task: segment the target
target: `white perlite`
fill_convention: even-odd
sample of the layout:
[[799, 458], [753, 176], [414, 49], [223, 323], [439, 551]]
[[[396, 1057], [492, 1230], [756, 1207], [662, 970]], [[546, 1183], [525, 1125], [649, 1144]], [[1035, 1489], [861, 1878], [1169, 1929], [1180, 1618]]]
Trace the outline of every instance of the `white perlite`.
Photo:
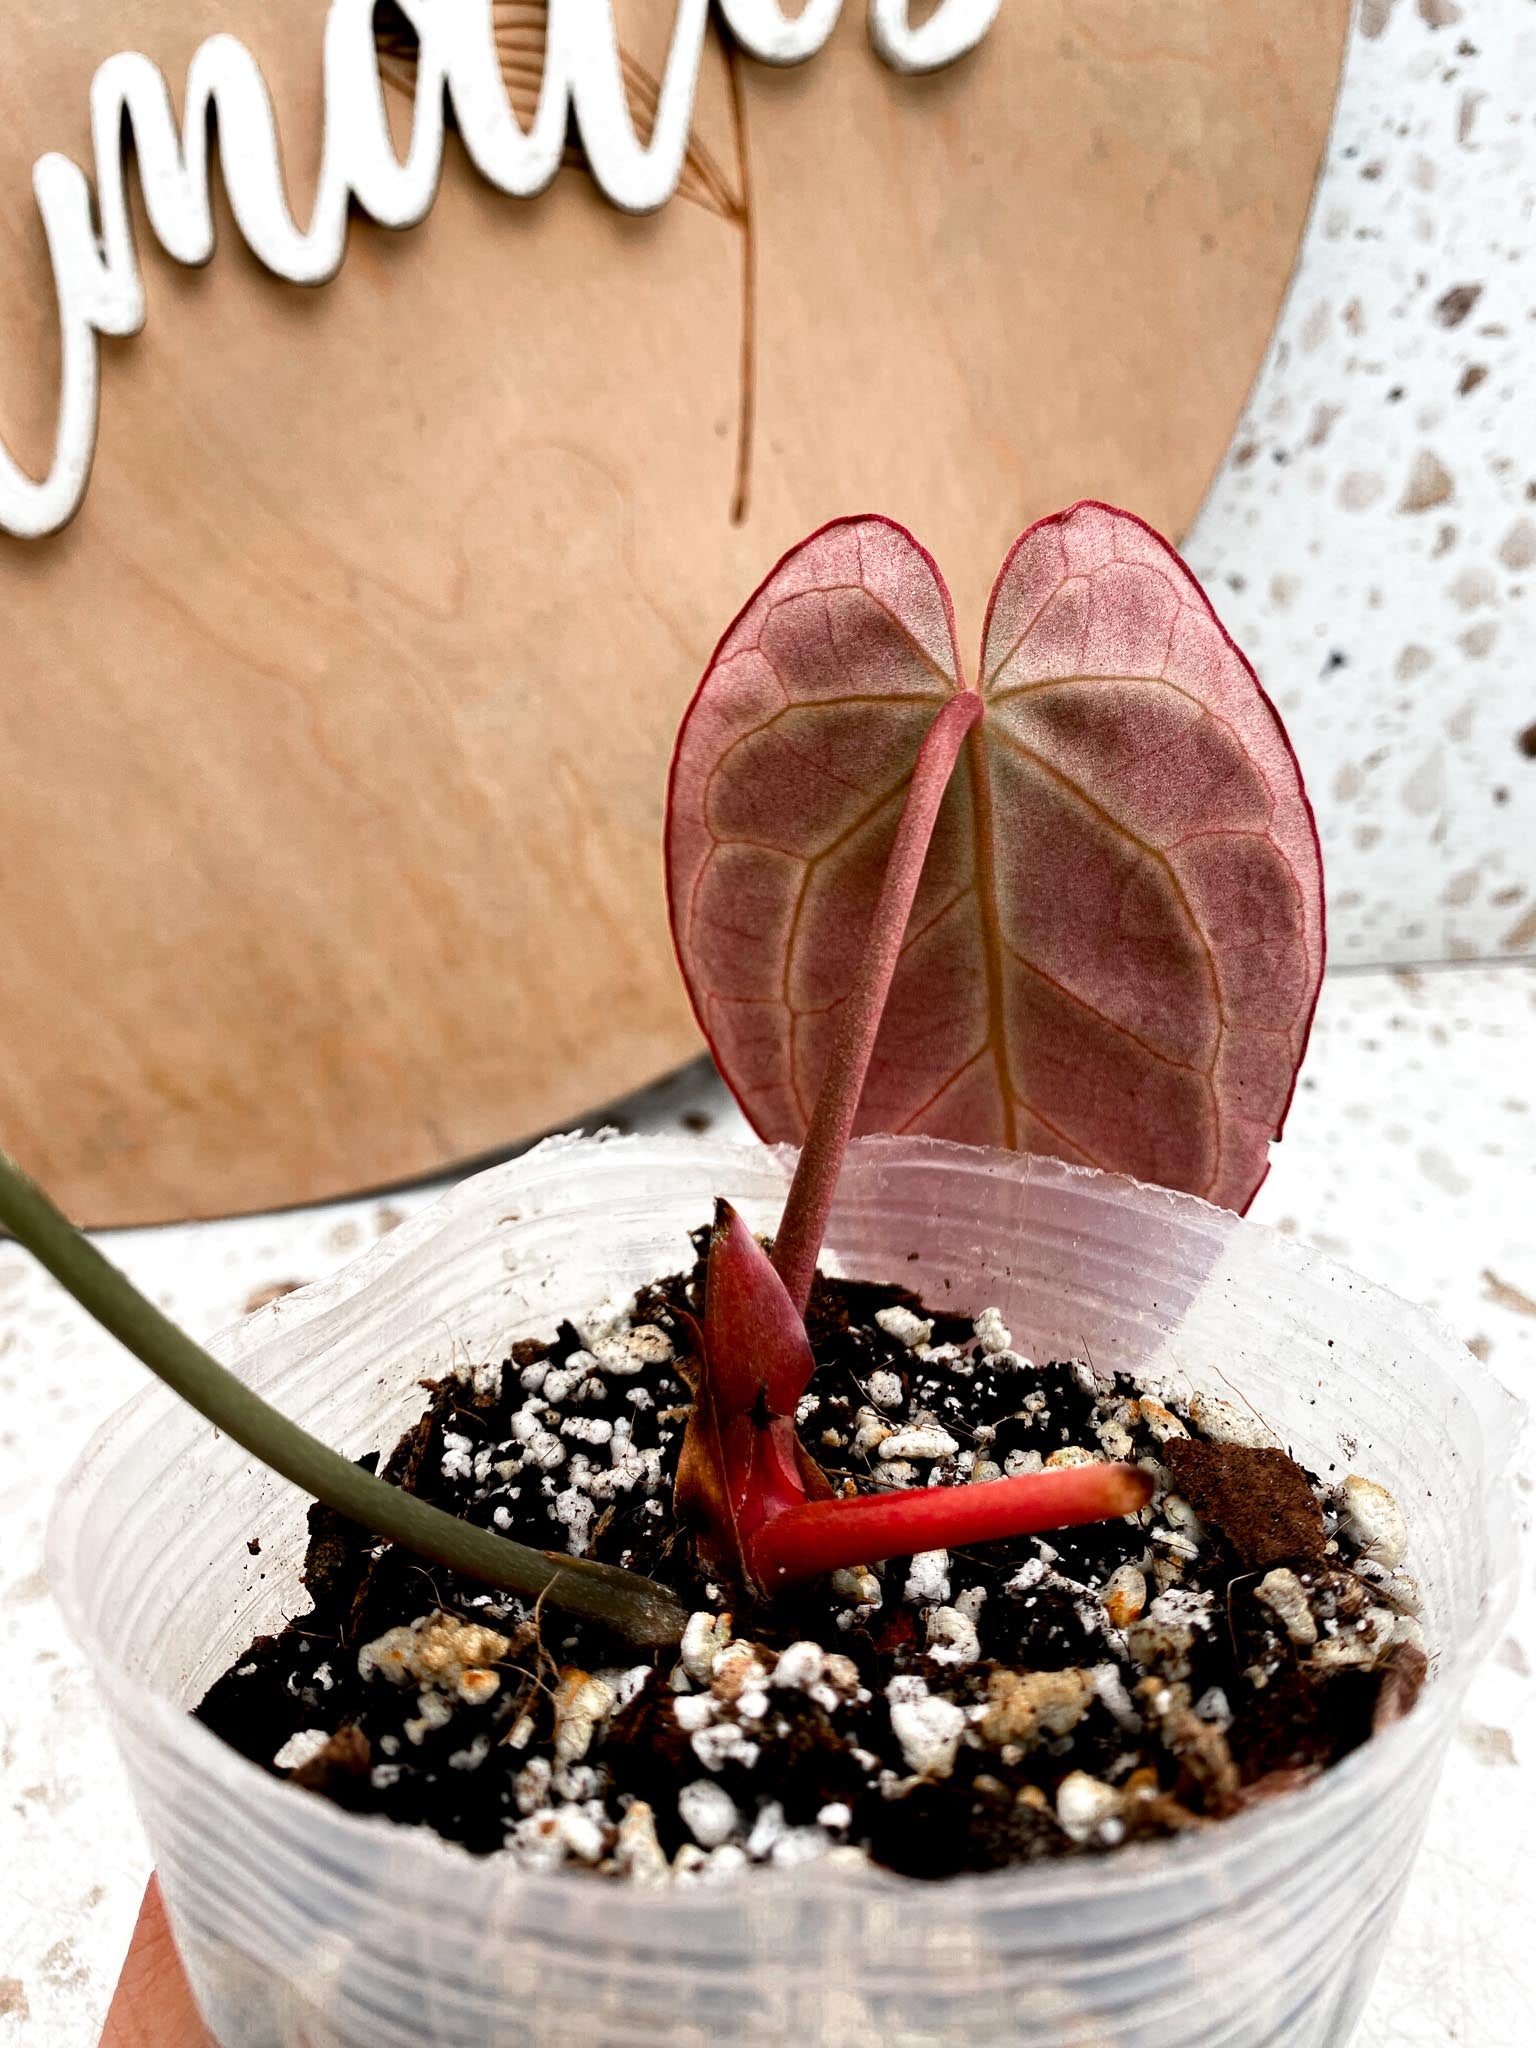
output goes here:
[[726, 1842], [740, 1827], [740, 1815], [730, 1795], [717, 1783], [708, 1779], [699, 1779], [681, 1787], [676, 1797], [679, 1816], [696, 1841], [706, 1850]]
[[640, 1325], [613, 1335], [593, 1340], [590, 1349], [603, 1369], [614, 1377], [634, 1376], [648, 1365], [670, 1362], [674, 1355], [672, 1344], [665, 1332], [655, 1325]]
[[788, 1827], [770, 1852], [769, 1862], [776, 1868], [786, 1868], [822, 1859], [833, 1846], [830, 1836], [818, 1825]]
[[1159, 1594], [1143, 1616], [1130, 1627], [1127, 1639], [1132, 1658], [1144, 1668], [1155, 1664], [1167, 1667], [1171, 1675], [1184, 1676], [1197, 1629], [1206, 1631], [1212, 1627], [1213, 1594], [1172, 1587]]
[[424, 1688], [419, 1697], [417, 1714], [404, 1722], [403, 1731], [410, 1743], [419, 1746], [428, 1734], [439, 1730], [447, 1725], [453, 1714], [453, 1700], [444, 1693]]
[[883, 1331], [909, 1349], [928, 1343], [934, 1326], [931, 1321], [918, 1316], [911, 1310], [900, 1305], [876, 1311], [875, 1321]]
[[758, 1646], [745, 1639], [729, 1641], [714, 1657], [711, 1670], [710, 1691], [717, 1699], [736, 1702], [745, 1711], [743, 1704], [751, 1695], [762, 1693], [769, 1680], [768, 1668], [759, 1652]]
[[[519, 1770], [513, 1779], [519, 1811], [526, 1815], [547, 1802], [553, 1768], [547, 1757], [535, 1753]], [[505, 1740], [507, 1746], [520, 1753], [526, 1750], [533, 1737], [536, 1725], [533, 1716], [525, 1712], [520, 1715]]]
[[962, 1591], [956, 1598], [953, 1604], [956, 1610], [979, 1626], [981, 1611], [987, 1597], [987, 1587], [976, 1585]]
[[1169, 1526], [1194, 1544], [1196, 1551], [1204, 1538], [1204, 1527], [1190, 1502], [1178, 1494], [1170, 1492], [1166, 1494], [1161, 1504], [1161, 1510]]
[[748, 1738], [736, 1722], [725, 1722], [704, 1727], [691, 1736], [691, 1745], [695, 1755], [707, 1770], [718, 1771], [728, 1763], [735, 1762], [748, 1769], [755, 1764], [760, 1753], [760, 1745]]
[[949, 1569], [949, 1554], [946, 1549], [915, 1553], [910, 1559], [904, 1590], [904, 1600], [910, 1604], [926, 1606], [948, 1602], [950, 1592]]
[[596, 1819], [573, 1806], [567, 1805], [556, 1810], [556, 1827], [568, 1853], [583, 1862], [596, 1864], [601, 1858], [606, 1847], [604, 1830]]
[[1159, 1594], [1148, 1611], [1148, 1618], [1159, 1625], [1191, 1629], [1198, 1628], [1208, 1630], [1212, 1625], [1212, 1613], [1215, 1597], [1213, 1593], [1180, 1588], [1171, 1588]]
[[874, 1572], [866, 1566], [845, 1567], [830, 1575], [831, 1590], [841, 1599], [872, 1609], [879, 1609], [884, 1599], [881, 1584]]
[[682, 1694], [675, 1698], [672, 1703], [674, 1717], [679, 1727], [690, 1734], [710, 1726], [716, 1717], [717, 1703], [710, 1694]]
[[1310, 1653], [1313, 1668], [1325, 1670], [1355, 1667], [1372, 1668], [1392, 1644], [1397, 1618], [1385, 1607], [1371, 1606], [1356, 1620], [1339, 1622], [1336, 1634], [1323, 1636]]
[[856, 1454], [868, 1455], [893, 1434], [893, 1426], [889, 1423], [870, 1406], [864, 1405], [859, 1408], [854, 1418], [855, 1424], [852, 1448]]
[[509, 1638], [480, 1624], [463, 1622], [441, 1612], [419, 1617], [408, 1625], [393, 1627], [359, 1649], [357, 1656], [358, 1675], [365, 1681], [378, 1676], [400, 1686], [408, 1683], [453, 1689], [467, 1672], [489, 1665], [506, 1656], [511, 1646]]
[[1125, 1629], [1138, 1619], [1146, 1607], [1147, 1587], [1145, 1575], [1134, 1562], [1126, 1562], [1115, 1569], [1105, 1583], [1101, 1597], [1103, 1609], [1112, 1625], [1118, 1629]]
[[966, 1720], [965, 1710], [953, 1702], [936, 1696], [917, 1699], [902, 1699], [890, 1704], [891, 1725], [909, 1769], [923, 1778], [944, 1779], [951, 1774]]
[[1003, 1322], [1000, 1310], [994, 1306], [985, 1308], [973, 1321], [974, 1338], [985, 1354], [992, 1355], [1008, 1352], [1012, 1345], [1011, 1334]]
[[645, 1801], [636, 1799], [619, 1823], [614, 1854], [617, 1867], [634, 1882], [647, 1884], [664, 1883], [670, 1872], [656, 1834], [653, 1809]]
[[444, 1430], [440, 1466], [442, 1476], [447, 1480], [468, 1482], [472, 1479], [474, 1444], [469, 1436]]
[[691, 1614], [684, 1630], [679, 1653], [682, 1667], [690, 1679], [701, 1685], [707, 1684], [712, 1674], [714, 1658], [730, 1641], [731, 1619], [729, 1615], [716, 1616], [703, 1609]]
[[503, 1366], [499, 1363], [484, 1363], [470, 1369], [469, 1383], [475, 1396], [481, 1399], [494, 1400], [500, 1397], [503, 1385]]
[[1092, 1667], [1090, 1674], [1095, 1694], [1120, 1726], [1129, 1731], [1140, 1730], [1141, 1718], [1126, 1688], [1123, 1677], [1118, 1666], [1109, 1662]]
[[320, 1729], [304, 1729], [294, 1733], [272, 1757], [273, 1768], [284, 1771], [295, 1771], [312, 1761], [325, 1749], [330, 1740], [329, 1733]]
[[1138, 1404], [1142, 1420], [1155, 1438], [1160, 1442], [1166, 1442], [1176, 1438], [1187, 1438], [1189, 1433], [1184, 1424], [1163, 1404], [1150, 1396], [1143, 1396]]
[[1111, 1786], [1081, 1771], [1073, 1771], [1062, 1780], [1057, 1791], [1056, 1807], [1058, 1821], [1070, 1838], [1079, 1843], [1086, 1842], [1118, 1818], [1122, 1796]]
[[1130, 1461], [1134, 1456], [1134, 1440], [1121, 1421], [1112, 1417], [1096, 1421], [1094, 1425], [1095, 1434], [1106, 1457], [1116, 1461]]
[[1096, 1690], [1092, 1674], [1080, 1668], [1057, 1671], [994, 1671], [988, 1679], [988, 1699], [980, 1725], [983, 1739], [999, 1748], [1010, 1743], [1026, 1751], [1045, 1739], [1069, 1735], [1087, 1710]]
[[516, 1824], [508, 1838], [508, 1844], [519, 1864], [532, 1870], [553, 1870], [566, 1860], [566, 1844], [554, 1809], [544, 1808], [531, 1813]]
[[903, 1398], [903, 1386], [899, 1375], [887, 1369], [880, 1369], [870, 1374], [866, 1389], [871, 1403], [878, 1408], [886, 1409], [898, 1406]]
[[1281, 1448], [1278, 1436], [1252, 1411], [1201, 1391], [1190, 1398], [1189, 1411], [1198, 1429], [1213, 1442], [1252, 1449]]
[[900, 1429], [884, 1439], [879, 1445], [878, 1456], [882, 1462], [913, 1460], [939, 1460], [954, 1456], [959, 1448], [958, 1441], [945, 1430], [935, 1425], [917, 1425]]
[[1342, 1525], [1349, 1536], [1375, 1562], [1390, 1569], [1401, 1563], [1407, 1550], [1408, 1536], [1406, 1519], [1394, 1496], [1379, 1484], [1354, 1474], [1345, 1477], [1341, 1490]]
[[613, 1695], [615, 1712], [620, 1711], [638, 1697], [656, 1674], [651, 1667], [642, 1664], [625, 1668], [607, 1667], [594, 1673], [594, 1677], [606, 1686]]
[[455, 1682], [454, 1690], [458, 1698], [471, 1705], [482, 1705], [494, 1697], [500, 1687], [500, 1676], [496, 1671], [484, 1669], [470, 1669], [463, 1672]]
[[590, 1371], [596, 1369], [596, 1361], [587, 1352], [577, 1352], [570, 1355], [564, 1368], [550, 1368], [542, 1387], [542, 1400], [553, 1407], [563, 1404], [582, 1383]]
[[614, 1694], [604, 1682], [575, 1667], [569, 1667], [562, 1674], [554, 1696], [555, 1737], [554, 1750], [557, 1763], [569, 1765], [578, 1762], [586, 1755], [596, 1731], [614, 1710]]
[[927, 1656], [936, 1664], [958, 1667], [974, 1664], [981, 1655], [977, 1628], [973, 1617], [952, 1606], [936, 1606], [929, 1609], [926, 1616]]
[[808, 1692], [823, 1680], [827, 1665], [827, 1654], [817, 1642], [804, 1640], [793, 1643], [780, 1653], [772, 1674], [771, 1682], [774, 1687]]
[[1277, 1617], [1291, 1642], [1299, 1646], [1310, 1646], [1317, 1641], [1317, 1626], [1305, 1590], [1296, 1574], [1288, 1568], [1273, 1568], [1255, 1587], [1253, 1596]]
[[[558, 1436], [546, 1429], [539, 1428], [529, 1437], [525, 1446], [525, 1459], [527, 1463], [545, 1471], [553, 1471], [565, 1461], [565, 1448]], [[514, 1428], [518, 1418], [514, 1418]]]
[[747, 1854], [758, 1860], [766, 1860], [785, 1833], [786, 1825], [782, 1805], [779, 1801], [767, 1800], [759, 1809], [747, 1839]]
[[1225, 1733], [1230, 1727], [1234, 1718], [1227, 1693], [1223, 1688], [1214, 1686], [1207, 1689], [1194, 1704], [1193, 1711], [1197, 1719], [1217, 1728], [1220, 1732]]
[[567, 1533], [567, 1548], [572, 1556], [585, 1556], [591, 1527], [597, 1506], [589, 1495], [573, 1486], [558, 1493], [552, 1505], [553, 1518], [565, 1526]]
[[561, 1434], [592, 1445], [603, 1445], [610, 1442], [614, 1434], [614, 1424], [605, 1418], [576, 1415], [565, 1419], [561, 1425]]
[[832, 1845], [830, 1837], [821, 1826], [792, 1826], [786, 1823], [781, 1803], [767, 1800], [760, 1809], [746, 1844], [746, 1856], [760, 1862], [766, 1861], [776, 1867], [789, 1867], [824, 1857]]

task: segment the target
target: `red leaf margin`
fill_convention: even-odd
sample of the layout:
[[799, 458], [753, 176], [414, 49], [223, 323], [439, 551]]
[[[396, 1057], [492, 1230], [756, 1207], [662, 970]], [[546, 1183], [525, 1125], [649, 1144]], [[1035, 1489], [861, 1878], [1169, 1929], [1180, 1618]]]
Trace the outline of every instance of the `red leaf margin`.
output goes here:
[[[1327, 890], [1317, 821], [1296, 748], [1278, 708], [1254, 668], [1221, 619], [1199, 578], [1167, 539], [1139, 515], [1097, 499], [1085, 498], [1031, 523], [1008, 550], [988, 598], [982, 633], [983, 651], [989, 639], [999, 592], [1015, 561], [1035, 535], [1048, 527], [1063, 526], [1081, 511], [1099, 512], [1129, 523], [1166, 555], [1201, 605], [1227, 653], [1236, 659], [1262, 711], [1268, 715], [1294, 778], [1313, 866], [1316, 958], [1311, 970], [1311, 988], [1300, 1023], [1288, 1090], [1275, 1116], [1271, 1145], [1282, 1139], [1310, 1039], [1327, 963]], [[1226, 1204], [1245, 1214], [1266, 1179], [1272, 1162], [1266, 1157], [1254, 1185], [1239, 1203]], [[1298, 875], [1298, 891], [1305, 903], [1306, 891]]]
[[[1299, 824], [1293, 844], [1287, 849], [1268, 830], [1265, 834], [1295, 884], [1300, 909], [1298, 951], [1302, 961], [1301, 992], [1295, 1017], [1292, 1061], [1284, 1099], [1268, 1121], [1261, 1159], [1235, 1185], [1219, 1192], [1170, 1177], [1170, 1183], [1245, 1210], [1268, 1172], [1268, 1147], [1281, 1136], [1313, 1021], [1321, 983], [1326, 948], [1323, 880], [1316, 824], [1293, 745], [1276, 708], [1250, 664], [1222, 624], [1198, 580], [1166, 541], [1142, 519], [1097, 500], [1087, 499], [1032, 523], [1007, 552], [988, 602], [982, 636], [982, 675], [978, 691], [992, 704], [987, 663], [993, 625], [1015, 569], [1042, 533], [1061, 528], [1064, 539], [1073, 521], [1085, 514], [1124, 524], [1170, 564], [1175, 605], [1163, 661], [1168, 662], [1180, 613], [1191, 601], [1205, 624], [1215, 628], [1220, 655], [1233, 658], [1261, 719], [1266, 721], [1265, 737], [1279, 742], [1278, 761], [1292, 782], [1292, 789], [1282, 788], [1258, 767], [1255, 772], [1270, 806], [1293, 795], [1299, 806]], [[680, 841], [678, 796], [694, 720], [716, 678], [733, 637], [798, 556], [843, 528], [884, 528], [926, 570], [943, 612], [954, 667], [947, 680], [935, 670], [952, 695], [968, 690], [961, 661], [950, 594], [935, 559], [900, 522], [876, 514], [832, 519], [783, 555], [718, 642], [681, 722], [668, 778], [666, 872], [669, 914], [676, 951], [695, 1016], [721, 1071], [749, 1122], [767, 1142], [804, 1137], [803, 1126], [786, 1128], [764, 1117], [750, 1087], [743, 1085], [706, 1012], [704, 989], [690, 952], [682, 898], [696, 886], [718, 841], [703, 827], [707, 849], [686, 872]], [[1089, 570], [1064, 574], [1041, 605], [1014, 652], [1067, 586], [1124, 560], [1115, 553]], [[1086, 680], [1168, 685], [1167, 676], [1103, 675], [1089, 671]], [[1226, 1113], [1211, 1073], [1212, 1129], [1219, 1136]], [[1121, 1170], [1138, 1170], [1138, 1162], [1097, 1158], [1094, 1163]], [[1243, 761], [1255, 765], [1259, 756], [1248, 740], [1236, 740]], [[1217, 717], [1208, 698], [1194, 694], [1201, 716]], [[978, 1142], [971, 1131], [950, 1129], [935, 1134]], [[1191, 913], [1190, 925], [1204, 947], [1204, 932]], [[870, 1079], [878, 1074], [882, 1049], [877, 1045]], [[1066, 673], [1041, 678], [1047, 685], [1067, 681]], [[1228, 1034], [1224, 1018], [1216, 1038], [1218, 1049]], [[948, 699], [936, 693], [932, 699], [936, 713]], [[1120, 828], [1135, 846], [1143, 844], [1127, 828]], [[881, 1127], [861, 1117], [861, 1130]], [[1074, 995], [1072, 999], [1091, 1010], [1089, 999]], [[1060, 1156], [1073, 1157], [1073, 1147], [1066, 1143]]]

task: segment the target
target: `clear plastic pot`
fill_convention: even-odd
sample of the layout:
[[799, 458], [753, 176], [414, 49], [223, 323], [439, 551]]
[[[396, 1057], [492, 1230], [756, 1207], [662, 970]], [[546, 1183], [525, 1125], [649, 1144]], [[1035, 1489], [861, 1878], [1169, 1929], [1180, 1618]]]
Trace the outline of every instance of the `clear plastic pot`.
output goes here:
[[[54, 1583], [105, 1691], [194, 1986], [221, 2048], [461, 2048], [608, 2043], [1026, 2044], [1026, 2048], [1298, 2048], [1346, 2041], [1378, 1962], [1466, 1682], [1509, 1611], [1517, 1531], [1508, 1468], [1518, 1409], [1460, 1345], [1418, 1311], [1285, 1238], [1189, 1199], [1050, 1162], [916, 1141], [868, 1140], [852, 1149], [828, 1241], [844, 1272], [899, 1279], [957, 1307], [1000, 1305], [1021, 1349], [1167, 1373], [1249, 1399], [1315, 1469], [1357, 1469], [1391, 1487], [1408, 1512], [1435, 1672], [1416, 1711], [1310, 1787], [1192, 1838], [935, 1886], [845, 1870], [757, 1871], [722, 1891], [635, 1890], [577, 1874], [525, 1875], [506, 1858], [474, 1859], [422, 1831], [354, 1817], [270, 1777], [213, 1738], [185, 1712], [247, 1641], [298, 1609], [305, 1503], [155, 1387], [105, 1427], [62, 1493], [50, 1537]], [[780, 1155], [710, 1141], [557, 1142], [466, 1182], [336, 1279], [274, 1303], [215, 1347], [263, 1393], [351, 1455], [388, 1444], [419, 1409], [418, 1377], [585, 1315], [678, 1264], [721, 1191], [760, 1229], [775, 1223], [788, 1172]]]

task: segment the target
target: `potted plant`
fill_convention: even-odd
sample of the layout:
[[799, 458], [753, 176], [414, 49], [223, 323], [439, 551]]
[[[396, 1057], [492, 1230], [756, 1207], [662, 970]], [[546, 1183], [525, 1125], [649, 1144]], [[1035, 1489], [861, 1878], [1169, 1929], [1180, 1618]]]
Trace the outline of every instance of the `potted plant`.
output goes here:
[[[1411, 1310], [1239, 1219], [1285, 1112], [1322, 968], [1321, 884], [1309, 811], [1278, 720], [1178, 558], [1128, 515], [1084, 504], [1027, 532], [993, 590], [979, 690], [963, 684], [947, 593], [923, 550], [888, 521], [837, 522], [788, 555], [722, 641], [683, 727], [669, 792], [668, 880], [683, 972], [722, 1069], [765, 1137], [805, 1137], [786, 1199], [782, 1155], [699, 1144], [557, 1145], [475, 1179], [331, 1284], [283, 1301], [225, 1342], [234, 1385], [83, 1252], [35, 1191], [8, 1180], [3, 1217], [174, 1384], [322, 1501], [302, 1562], [314, 1615], [290, 1628], [303, 1536], [272, 1475], [154, 1396], [96, 1445], [59, 1508], [53, 1556], [121, 1730], [194, 1984], [221, 2043], [780, 2038], [1216, 2044], [1341, 2040], [1364, 1994], [1460, 1690], [1497, 1620], [1511, 1568], [1497, 1396], [1462, 1353]], [[380, 1479], [255, 1404], [261, 1392], [355, 1456], [401, 1442]], [[688, 1234], [723, 1196], [700, 1270], [675, 1273]], [[472, 1859], [383, 1811], [498, 1854]], [[1106, 1162], [1227, 1205], [1105, 1174]], [[1346, 1431], [1365, 1477], [1337, 1468]]]

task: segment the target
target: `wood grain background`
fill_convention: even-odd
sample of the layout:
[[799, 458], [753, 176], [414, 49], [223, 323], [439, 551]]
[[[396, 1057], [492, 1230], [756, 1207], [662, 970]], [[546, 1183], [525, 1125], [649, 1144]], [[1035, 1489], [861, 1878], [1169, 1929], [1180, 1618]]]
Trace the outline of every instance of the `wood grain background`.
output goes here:
[[[358, 226], [339, 280], [309, 293], [261, 273], [220, 206], [220, 249], [205, 272], [181, 272], [142, 235], [150, 310], [144, 335], [105, 349], [101, 451], [82, 517], [54, 542], [0, 544], [0, 1137], [81, 1217], [97, 1223], [202, 1215], [313, 1198], [421, 1173], [571, 1118], [697, 1049], [664, 929], [659, 816], [670, 735], [713, 642], [779, 552], [830, 515], [878, 508], [909, 522], [952, 580], [968, 649], [1002, 551], [1027, 520], [1085, 494], [1125, 503], [1175, 535], [1189, 522], [1263, 353], [1292, 264], [1331, 110], [1348, 2], [1028, 0], [950, 73], [903, 81], [872, 59], [856, 3], [826, 52], [792, 73], [708, 53], [685, 189], [659, 217], [624, 219], [571, 166], [538, 201], [508, 201], [481, 184], [453, 146], [435, 212], [405, 236]], [[230, 27], [251, 42], [272, 81], [294, 194], [312, 189], [320, 145], [317, 0], [11, 0], [0, 60], [0, 423], [17, 457], [46, 466], [57, 386], [52, 284], [30, 194], [30, 163], [47, 147], [88, 159], [87, 87], [96, 62], [120, 47], [144, 48], [179, 82], [200, 37]], [[669, 0], [618, 6], [640, 102], [673, 19]], [[529, 8], [506, 7], [513, 93], [530, 91]], [[409, 50], [396, 39], [386, 60], [403, 135]]]

